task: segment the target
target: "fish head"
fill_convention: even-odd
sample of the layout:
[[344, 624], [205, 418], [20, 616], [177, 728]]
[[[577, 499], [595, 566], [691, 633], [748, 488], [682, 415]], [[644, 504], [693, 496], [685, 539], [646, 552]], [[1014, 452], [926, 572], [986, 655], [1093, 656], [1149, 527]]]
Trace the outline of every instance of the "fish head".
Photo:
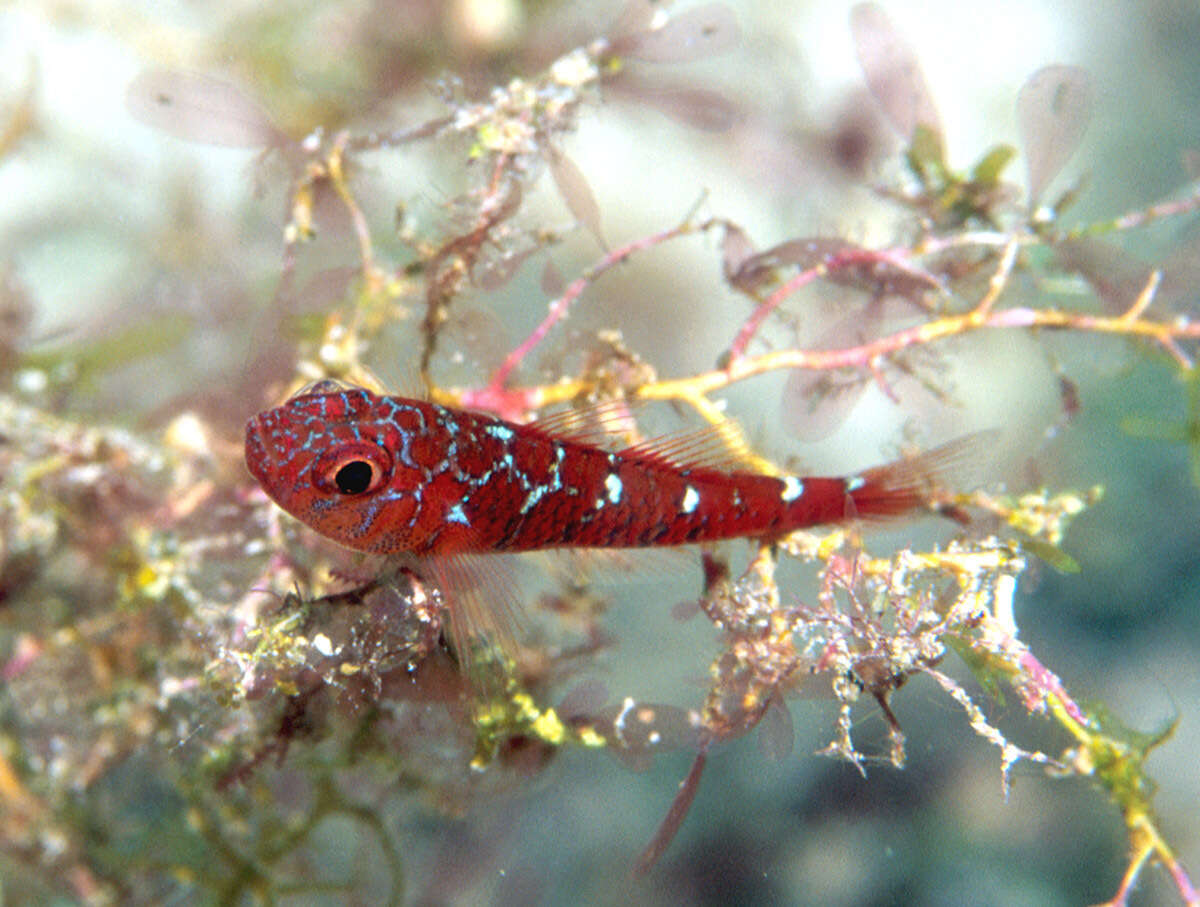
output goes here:
[[252, 417], [246, 426], [245, 457], [247, 468], [271, 499], [284, 510], [329, 539], [356, 550], [384, 553], [414, 550], [423, 536], [418, 525], [422, 471], [405, 462], [414, 424], [420, 421], [416, 402], [378, 396], [365, 389], [326, 381], [306, 388], [281, 405]]

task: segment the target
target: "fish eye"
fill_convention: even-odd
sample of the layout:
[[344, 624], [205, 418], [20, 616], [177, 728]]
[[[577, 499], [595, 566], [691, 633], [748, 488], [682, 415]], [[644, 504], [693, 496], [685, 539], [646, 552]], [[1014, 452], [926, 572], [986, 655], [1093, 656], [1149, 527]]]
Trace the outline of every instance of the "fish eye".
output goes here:
[[339, 467], [333, 479], [338, 489], [344, 494], [351, 495], [363, 493], [371, 486], [375, 471], [373, 465], [365, 460], [354, 460]]
[[319, 458], [314, 468], [314, 482], [321, 490], [345, 496], [356, 496], [375, 491], [386, 482], [391, 469], [391, 459], [385, 448], [364, 442], [351, 442], [328, 451]]

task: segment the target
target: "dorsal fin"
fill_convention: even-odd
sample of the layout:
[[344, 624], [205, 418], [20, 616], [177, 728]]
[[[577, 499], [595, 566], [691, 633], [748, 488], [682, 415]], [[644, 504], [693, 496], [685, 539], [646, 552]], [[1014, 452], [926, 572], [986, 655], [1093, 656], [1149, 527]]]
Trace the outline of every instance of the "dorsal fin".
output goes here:
[[622, 399], [606, 399], [593, 402], [580, 407], [573, 407], [543, 415], [529, 424], [532, 428], [556, 438], [616, 450], [628, 444], [629, 439], [637, 435], [637, 427], [629, 402]]
[[731, 425], [707, 425], [688, 431], [673, 433], [629, 443], [638, 433], [633, 413], [638, 405], [622, 400], [603, 400], [581, 407], [554, 412], [529, 423], [530, 427], [557, 438], [600, 447], [643, 462], [663, 464], [678, 468], [707, 468], [725, 471], [763, 471], [762, 460], [752, 453], [736, 429], [731, 430]]
[[759, 463], [740, 438], [731, 439], [719, 426], [709, 425], [683, 433], [665, 435], [643, 441], [621, 450], [622, 456], [640, 461], [665, 464], [679, 469], [706, 468], [729, 472], [736, 471], [762, 471]]
[[435, 402], [430, 387], [426, 384], [414, 363], [405, 362], [398, 368], [399, 376], [394, 378], [394, 390], [388, 392], [393, 395], [430, 403]]
[[287, 399], [294, 399], [304, 396], [333, 393], [349, 390], [367, 390], [377, 395], [386, 395], [390, 393], [375, 374], [364, 366], [356, 368], [353, 377], [335, 377], [327, 376], [308, 381], [290, 393]]

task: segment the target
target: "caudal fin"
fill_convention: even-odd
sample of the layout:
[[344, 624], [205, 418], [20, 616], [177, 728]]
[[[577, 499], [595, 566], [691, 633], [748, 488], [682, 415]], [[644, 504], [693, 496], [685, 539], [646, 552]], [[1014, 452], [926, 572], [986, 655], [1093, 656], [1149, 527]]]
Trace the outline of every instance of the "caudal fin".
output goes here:
[[965, 483], [964, 475], [979, 465], [980, 459], [986, 457], [987, 446], [994, 442], [996, 432], [988, 431], [965, 436], [920, 454], [867, 470], [847, 480], [847, 517], [880, 518], [900, 515], [917, 510], [937, 507], [947, 492]]

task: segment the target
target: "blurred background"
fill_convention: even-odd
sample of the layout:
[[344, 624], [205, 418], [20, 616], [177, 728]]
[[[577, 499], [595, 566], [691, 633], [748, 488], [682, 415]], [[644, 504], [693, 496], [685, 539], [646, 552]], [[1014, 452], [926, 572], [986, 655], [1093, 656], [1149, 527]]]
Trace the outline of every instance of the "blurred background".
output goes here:
[[[128, 751], [74, 738], [71, 717], [98, 666], [60, 660], [31, 675], [18, 669], [33, 640], [63, 640], [114, 608], [113, 577], [132, 575], [104, 531], [122, 506], [155, 513], [155, 446], [197, 460], [228, 507], [251, 487], [238, 462], [244, 419], [286, 396], [324, 316], [342, 303], [361, 250], [344, 207], [318, 198], [315, 236], [286, 261], [297, 142], [346, 130], [353, 136], [415, 127], [520, 76], [533, 78], [573, 48], [610, 32], [621, 4], [494, 1], [288, 3], [6, 3], [0, 16], [0, 412], [7, 480], [52, 460], [57, 443], [108, 445], [147, 470], [144, 488], [77, 490], [40, 549], [12, 484], [6, 491], [0, 606], [4, 690], [3, 899], [10, 903], [221, 903], [220, 876], [236, 877], [250, 862], [212, 843], [225, 816], [189, 813], [179, 776], [218, 720], [180, 712], [175, 729]], [[908, 767], [855, 767], [811, 755], [831, 740], [835, 703], [798, 697], [788, 703], [796, 741], [788, 757], [772, 761], [754, 734], [717, 748], [680, 836], [648, 878], [630, 879], [631, 866], [668, 807], [692, 754], [664, 754], [640, 772], [597, 752], [566, 749], [538, 773], [463, 801], [416, 781], [381, 785], [376, 816], [399, 850], [407, 903], [1084, 904], [1116, 891], [1129, 849], [1120, 816], [1099, 790], [1019, 764], [1005, 801], [998, 752], [971, 732], [960, 710], [926, 679], [915, 680], [894, 701], [908, 740]], [[1194, 391], [1158, 352], [1113, 338], [1010, 334], [950, 342], [941, 350], [950, 402], [912, 389], [897, 406], [875, 388], [820, 413], [821, 429], [798, 437], [783, 376], [767, 376], [722, 395], [751, 438], [775, 459], [814, 472], [845, 472], [890, 456], [905, 433], [933, 443], [987, 425], [1009, 429], [1002, 480], [1061, 489], [1105, 485], [1106, 497], [1077, 520], [1063, 544], [1081, 569], [1069, 575], [1039, 564], [1020, 579], [1016, 616], [1024, 640], [1081, 701], [1099, 701], [1137, 731], [1178, 730], [1149, 760], [1164, 832], [1192, 873], [1199, 872], [1200, 625], [1195, 619], [1200, 500], [1189, 478], [1189, 444], [1137, 436], [1196, 437]], [[736, 221], [759, 246], [820, 234], [874, 247], [905, 241], [906, 214], [872, 189], [902, 180], [901, 143], [868, 94], [849, 28], [850, 3], [729, 3], [740, 31], [734, 46], [704, 59], [633, 65], [621, 80], [586, 91], [574, 129], [556, 142], [587, 180], [611, 247], [672, 227], [694, 209]], [[883, 7], [915, 51], [939, 114], [950, 164], [965, 171], [996, 143], [1019, 144], [1014, 101], [1027, 76], [1049, 62], [1077, 63], [1092, 73], [1092, 124], [1055, 187], [1082, 186], [1069, 223], [1100, 222], [1186, 192], [1185, 152], [1198, 144], [1200, 7], [1182, 2], [953, 3], [896, 1]], [[597, 329], [612, 329], [663, 378], [711, 369], [751, 308], [722, 282], [714, 236], [659, 248], [602, 279], [519, 375], [527, 383], [562, 375]], [[613, 694], [693, 708], [701, 699], [716, 636], [704, 620], [672, 617], [672, 605], [696, 595], [699, 572], [687, 560], [602, 583], [610, 645], [579, 670]], [[545, 174], [526, 189], [520, 225], [559, 237], [507, 281], [477, 282], [458, 300], [432, 374], [444, 385], [479, 385], [546, 313], [546, 259], [569, 282], [604, 254], [594, 230], [584, 229]], [[384, 268], [401, 270], [419, 247], [464, 226], [456, 201], [479, 177], [462, 138], [379, 149], [353, 158], [349, 176]], [[311, 828], [304, 855], [231, 899], [238, 903], [377, 903], [389, 884], [371, 822], [337, 811]], [[413, 386], [421, 299], [400, 297], [400, 317], [376, 333], [364, 362], [388, 388]], [[164, 70], [211, 75], [238, 93], [216, 92], [189, 126], [161, 116], [151, 94], [128, 91], [142, 72]], [[1124, 255], [1188, 263], [1195, 244], [1194, 218], [1177, 218], [1110, 238]], [[1094, 310], [1085, 282], [1049, 269], [1012, 287], [1017, 299]], [[1012, 702], [988, 705], [989, 716], [1020, 744], [1057, 754], [1069, 741]], [[832, 296], [766, 337], [775, 347], [816, 342], [838, 321]], [[209, 580], [233, 601], [261, 574], [215, 545]], [[314, 799], [298, 765], [260, 765], [262, 797]], [[1149, 867], [1131, 904], [1179, 903], [1169, 878]], [[855, 735], [884, 752], [887, 727], [875, 708], [859, 705]], [[892, 527], [872, 549], [946, 536], [945, 526]], [[25, 797], [46, 785], [50, 819]], [[1063, 375], [1081, 407], [1064, 418]], [[359, 881], [350, 892], [321, 886], [348, 873]], [[65, 886], [46, 867], [77, 867]], [[112, 652], [106, 676], [125, 676]], [[1004, 176], [1022, 184], [1020, 160]]]

